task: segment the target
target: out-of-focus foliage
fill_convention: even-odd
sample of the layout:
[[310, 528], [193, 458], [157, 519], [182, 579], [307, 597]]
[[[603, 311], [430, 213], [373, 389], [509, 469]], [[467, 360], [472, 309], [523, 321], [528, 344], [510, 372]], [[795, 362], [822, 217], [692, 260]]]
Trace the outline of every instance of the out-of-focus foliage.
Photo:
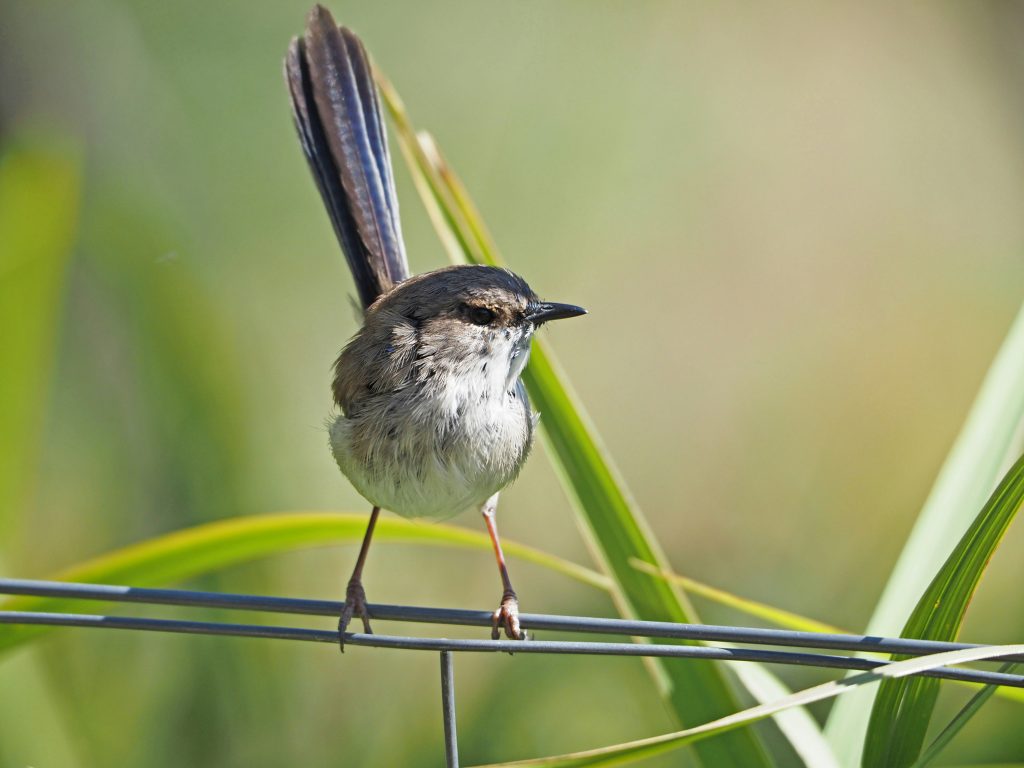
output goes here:
[[[58, 323], [62, 314], [63, 290], [77, 225], [80, 188], [80, 157], [76, 147], [58, 132], [22, 134], [0, 141], [0, 393], [0, 571], [5, 570], [5, 559], [18, 549], [22, 511], [33, 506], [50, 392]], [[73, 765], [76, 757], [59, 713], [60, 698], [40, 668], [37, 652], [17, 659], [5, 672], [6, 689], [19, 695], [0, 697], [0, 763], [8, 763], [20, 747], [29, 747], [40, 761]], [[35, 742], [39, 731], [49, 734], [45, 744]], [[25, 720], [37, 724], [31, 733], [22, 727]]]
[[28, 506], [38, 473], [37, 465], [51, 380], [58, 322], [62, 315], [65, 275], [77, 226], [80, 174], [78, 154], [63, 136], [55, 134], [22, 138], [12, 137], [0, 147], [0, 328], [4, 329], [0, 351], [0, 458], [0, 541], [14, 536], [15, 512]]
[[[669, 3], [340, 3], [331, 11], [357, 31], [462, 175], [510, 262], [543, 295], [588, 306], [588, 318], [547, 331], [676, 572], [851, 629], [862, 628], [1020, 300], [1024, 271], [1024, 79], [1019, 12], [1010, 4], [729, 8]], [[293, 134], [279, 66], [288, 37], [300, 30], [308, 3], [93, 0], [57, 4], [7, 0], [0, 7], [0, 131], [48, 137], [55, 129], [83, 147], [80, 227], [58, 315], [47, 411], [38, 432], [38, 472], [22, 506], [2, 513], [20, 534], [3, 542], [7, 571], [33, 577], [191, 523], [283, 509], [358, 509], [359, 498], [334, 469], [321, 424], [329, 412], [328, 365], [356, 325], [348, 276]], [[42, 765], [32, 747], [53, 743], [61, 729], [82, 765], [436, 765], [441, 741], [435, 664], [412, 654], [338, 654], [335, 649], [57, 632], [40, 645], [51, 716], [4, 718], [3, 762]], [[673, 728], [638, 660], [503, 658], [459, 658], [459, 732], [465, 763], [559, 753], [669, 731]], [[488, 555], [385, 544], [372, 552], [366, 580], [370, 600], [487, 608], [499, 595]], [[504, 535], [578, 562], [588, 562], [556, 478], [537, 456], [502, 501]], [[355, 553], [351, 547], [297, 553], [232, 569], [209, 586], [336, 599]], [[964, 639], [1012, 643], [1024, 630], [1024, 616], [1006, 608], [1019, 583], [1024, 541], [1011, 529], [967, 617]], [[1020, 705], [993, 698], [941, 756], [951, 762], [1021, 760]], [[525, 611], [611, 613], [606, 596], [529, 565], [514, 572]], [[398, 182], [413, 269], [440, 267], [446, 260], [401, 167]], [[944, 723], [969, 694], [944, 686], [935, 721]], [[18, 654], [0, 665], [0, 699], [10, 690]], [[793, 688], [821, 681], [810, 672], [782, 671]], [[716, 607], [699, 605], [706, 620], [726, 618]]]
[[[1002, 481], [922, 595], [900, 636], [945, 641], [957, 640], [965, 614], [985, 570], [1024, 499], [1024, 458], [1020, 458]], [[938, 681], [925, 677], [883, 682], [875, 701], [865, 742], [864, 761], [866, 765], [884, 765], [902, 768], [913, 765], [920, 756], [939, 691]]]

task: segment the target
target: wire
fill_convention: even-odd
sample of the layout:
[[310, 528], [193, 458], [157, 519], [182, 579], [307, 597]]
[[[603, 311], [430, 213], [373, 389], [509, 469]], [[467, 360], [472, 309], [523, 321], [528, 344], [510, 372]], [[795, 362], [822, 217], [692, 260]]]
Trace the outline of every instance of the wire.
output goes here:
[[[712, 646], [614, 642], [474, 640], [346, 633], [344, 645], [436, 651], [491, 652], [637, 656], [747, 661], [854, 670], [872, 670], [889, 662], [845, 656]], [[611, 633], [659, 639], [705, 640], [878, 651], [892, 648], [907, 656], [976, 646], [971, 645], [845, 635], [819, 635], [814, 633], [579, 617], [522, 614], [521, 621], [532, 629]], [[0, 593], [49, 597], [248, 610], [338, 617], [341, 602], [230, 594], [0, 578]], [[0, 624], [15, 624], [88, 627], [339, 643], [338, 631], [274, 626], [29, 611], [0, 611]], [[490, 612], [375, 605], [370, 609], [372, 619], [478, 626], [491, 626]], [[922, 674], [926, 676], [977, 683], [1024, 687], [1024, 675], [941, 667]]]
[[[482, 640], [413, 637], [355, 633], [345, 633], [345, 645], [409, 650], [436, 651], [490, 652], [690, 658], [732, 661], [746, 661], [855, 670], [869, 670], [884, 666], [887, 662], [841, 656], [691, 645], [665, 645], [603, 642]], [[336, 631], [272, 626], [63, 613], [0, 611], [0, 624], [13, 624], [86, 627], [307, 641], [337, 644], [340, 638]], [[977, 683], [1024, 687], [1024, 676], [969, 670], [958, 670], [942, 667], [921, 674], [927, 676]]]
[[449, 651], [442, 651], [440, 655], [442, 706], [442, 715], [445, 739], [446, 763], [447, 768], [458, 768], [459, 763], [457, 745], [456, 711], [454, 673], [454, 665], [452, 656]]
[[[524, 613], [520, 615], [522, 623], [532, 629], [588, 633], [619, 634], [637, 637], [775, 645], [821, 649], [911, 655], [920, 655], [979, 647], [975, 644], [844, 634], [832, 634], [785, 630], [570, 616], [560, 616]], [[72, 583], [37, 580], [0, 578], [0, 594], [10, 594], [241, 610], [336, 617], [340, 615], [343, 603], [336, 601], [273, 597], [199, 591]], [[369, 609], [371, 619], [465, 626], [491, 626], [491, 612], [372, 604]], [[1011, 657], [1007, 661], [1024, 661], [1024, 657]]]

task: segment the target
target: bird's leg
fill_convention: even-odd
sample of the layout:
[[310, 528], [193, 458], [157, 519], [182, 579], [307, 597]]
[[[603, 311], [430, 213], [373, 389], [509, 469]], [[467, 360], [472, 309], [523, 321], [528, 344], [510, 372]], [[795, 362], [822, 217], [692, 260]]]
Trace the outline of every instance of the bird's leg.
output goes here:
[[344, 636], [349, 623], [354, 615], [360, 615], [366, 634], [372, 634], [364, 589], [361, 582], [362, 572], [377, 519], [381, 509], [375, 505], [372, 510], [366, 531], [361, 546], [356, 565], [347, 586], [345, 603], [340, 618], [338, 628], [341, 647], [344, 651]]
[[497, 492], [485, 502], [481, 510], [492, 542], [504, 590], [500, 606], [493, 614], [492, 623], [492, 639], [499, 639], [502, 627], [509, 639], [526, 640], [526, 632], [520, 628], [519, 619], [518, 600], [510, 580], [496, 526], [495, 519], [498, 497]]

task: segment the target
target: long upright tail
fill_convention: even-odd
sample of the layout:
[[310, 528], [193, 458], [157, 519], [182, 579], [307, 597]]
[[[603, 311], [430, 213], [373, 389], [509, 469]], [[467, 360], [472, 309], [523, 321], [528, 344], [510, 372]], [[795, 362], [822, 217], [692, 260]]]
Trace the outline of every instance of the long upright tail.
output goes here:
[[349, 265], [364, 307], [409, 275], [386, 136], [369, 59], [360, 39], [349, 29], [337, 26], [328, 10], [317, 4], [308, 15], [305, 36], [291, 40], [284, 64], [292, 105], [293, 115], [303, 149]]

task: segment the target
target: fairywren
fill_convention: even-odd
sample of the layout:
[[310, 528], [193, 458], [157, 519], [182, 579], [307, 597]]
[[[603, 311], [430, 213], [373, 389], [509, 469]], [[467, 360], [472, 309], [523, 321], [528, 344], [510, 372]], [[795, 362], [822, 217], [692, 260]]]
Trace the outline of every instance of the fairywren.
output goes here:
[[387, 141], [369, 59], [356, 34], [336, 25], [329, 12], [318, 4], [310, 12], [304, 37], [292, 39], [284, 65], [300, 141], [353, 276], [365, 312], [361, 329], [343, 349], [334, 366], [333, 398], [341, 413], [330, 423], [330, 446], [339, 468], [373, 507], [338, 627], [342, 642], [351, 617], [360, 615], [366, 633], [372, 630], [361, 577], [375, 522], [382, 508], [406, 517], [445, 518], [472, 507], [482, 512], [492, 540], [504, 591], [493, 617], [492, 637], [498, 639], [501, 627], [513, 640], [526, 638], [519, 624], [517, 597], [507, 572], [495, 523], [498, 493], [517, 476], [530, 450], [536, 423], [520, 375], [529, 358], [531, 336], [546, 321], [586, 314], [582, 307], [540, 301], [524, 280], [509, 271], [489, 266], [454, 266], [410, 277], [403, 242]]

